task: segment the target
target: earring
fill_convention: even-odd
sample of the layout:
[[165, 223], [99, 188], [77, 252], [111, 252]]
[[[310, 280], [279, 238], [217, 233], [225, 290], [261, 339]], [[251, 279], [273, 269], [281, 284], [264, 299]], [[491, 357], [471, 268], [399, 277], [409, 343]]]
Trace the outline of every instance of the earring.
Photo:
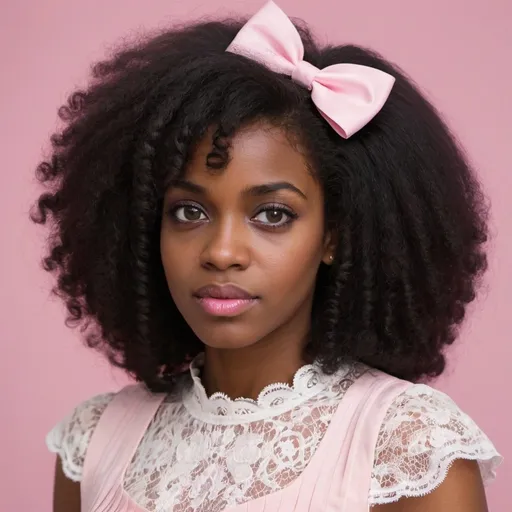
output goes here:
[[332, 255], [329, 256], [329, 260], [332, 264], [334, 257], [333, 255]]

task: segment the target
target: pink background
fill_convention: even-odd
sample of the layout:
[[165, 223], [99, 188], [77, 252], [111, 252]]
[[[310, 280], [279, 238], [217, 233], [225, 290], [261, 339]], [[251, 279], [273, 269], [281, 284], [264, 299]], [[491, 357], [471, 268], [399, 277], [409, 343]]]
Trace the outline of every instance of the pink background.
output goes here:
[[[74, 0], [1, 0], [0, 34], [3, 62], [0, 84], [1, 183], [1, 289], [0, 296], [2, 355], [0, 359], [1, 439], [0, 511], [50, 512], [54, 457], [45, 450], [44, 437], [49, 428], [77, 403], [95, 393], [119, 387], [126, 379], [111, 370], [101, 358], [81, 346], [78, 335], [63, 326], [63, 310], [59, 302], [48, 299], [49, 280], [39, 268], [41, 233], [27, 221], [27, 210], [36, 193], [32, 174], [56, 122], [56, 110], [71, 89], [82, 82], [90, 62], [101, 57], [108, 45], [128, 33], [210, 13], [253, 12], [263, 3], [259, 0], [227, 1], [111, 0]], [[471, 317], [453, 354], [448, 372], [436, 385], [450, 394], [487, 432], [503, 455], [512, 459], [510, 382], [512, 353], [509, 332], [512, 274], [512, 224], [510, 150], [512, 19], [511, 0], [431, 0], [427, 2], [404, 0], [359, 0], [355, 2], [335, 0], [280, 0], [280, 5], [288, 14], [308, 20], [320, 36], [338, 42], [354, 42], [373, 46], [408, 71], [439, 107], [467, 147], [493, 203], [491, 267], [481, 300], [471, 308]], [[512, 510], [512, 497], [506, 486], [512, 476], [511, 467], [506, 461], [488, 492], [491, 511]]]

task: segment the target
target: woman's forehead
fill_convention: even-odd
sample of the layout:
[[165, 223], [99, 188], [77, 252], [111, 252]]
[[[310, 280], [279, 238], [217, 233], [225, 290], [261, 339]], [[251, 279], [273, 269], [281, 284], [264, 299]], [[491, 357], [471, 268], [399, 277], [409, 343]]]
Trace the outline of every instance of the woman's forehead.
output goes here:
[[187, 179], [206, 185], [214, 185], [228, 180], [232, 186], [239, 182], [240, 187], [244, 188], [250, 184], [256, 184], [280, 181], [285, 181], [295, 184], [300, 188], [310, 188], [314, 183], [305, 153], [284, 129], [264, 123], [259, 123], [243, 128], [230, 139], [228, 163], [224, 170], [212, 172], [207, 165], [208, 156], [213, 152], [212, 137], [210, 133], [202, 139], [196, 148], [189, 162], [185, 175]]

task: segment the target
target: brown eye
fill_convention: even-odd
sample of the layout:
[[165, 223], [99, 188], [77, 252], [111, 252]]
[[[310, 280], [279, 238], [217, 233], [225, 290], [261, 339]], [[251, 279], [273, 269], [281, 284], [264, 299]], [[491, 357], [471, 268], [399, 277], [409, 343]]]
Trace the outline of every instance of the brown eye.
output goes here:
[[174, 212], [174, 215], [179, 222], [196, 222], [201, 221], [206, 219], [206, 216], [200, 208], [190, 205], [179, 206]]
[[293, 212], [288, 210], [287, 208], [274, 206], [275, 207], [269, 206], [260, 211], [252, 220], [262, 225], [267, 227], [276, 228], [283, 227], [287, 225], [297, 218], [297, 217]]
[[265, 216], [267, 221], [272, 224], [277, 224], [281, 222], [284, 216], [284, 212], [277, 210], [269, 210], [264, 212], [264, 216]]

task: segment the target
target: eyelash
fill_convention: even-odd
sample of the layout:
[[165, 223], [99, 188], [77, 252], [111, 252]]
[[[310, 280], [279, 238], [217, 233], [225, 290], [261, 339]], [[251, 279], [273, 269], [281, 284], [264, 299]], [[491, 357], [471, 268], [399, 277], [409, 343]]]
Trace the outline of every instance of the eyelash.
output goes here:
[[[263, 226], [264, 229], [277, 230], [282, 229], [290, 224], [298, 218], [298, 215], [291, 209], [281, 204], [275, 204], [271, 203], [264, 206], [257, 211], [253, 218], [262, 213], [268, 211], [275, 211], [284, 213], [289, 218], [284, 222], [276, 225], [256, 222], [259, 226]], [[203, 222], [202, 220], [194, 221], [186, 221], [178, 220], [175, 213], [181, 208], [189, 206], [197, 209], [206, 215], [202, 207], [200, 207], [197, 203], [189, 202], [180, 202], [174, 204], [168, 209], [168, 213], [173, 221], [178, 224], [193, 224]]]

